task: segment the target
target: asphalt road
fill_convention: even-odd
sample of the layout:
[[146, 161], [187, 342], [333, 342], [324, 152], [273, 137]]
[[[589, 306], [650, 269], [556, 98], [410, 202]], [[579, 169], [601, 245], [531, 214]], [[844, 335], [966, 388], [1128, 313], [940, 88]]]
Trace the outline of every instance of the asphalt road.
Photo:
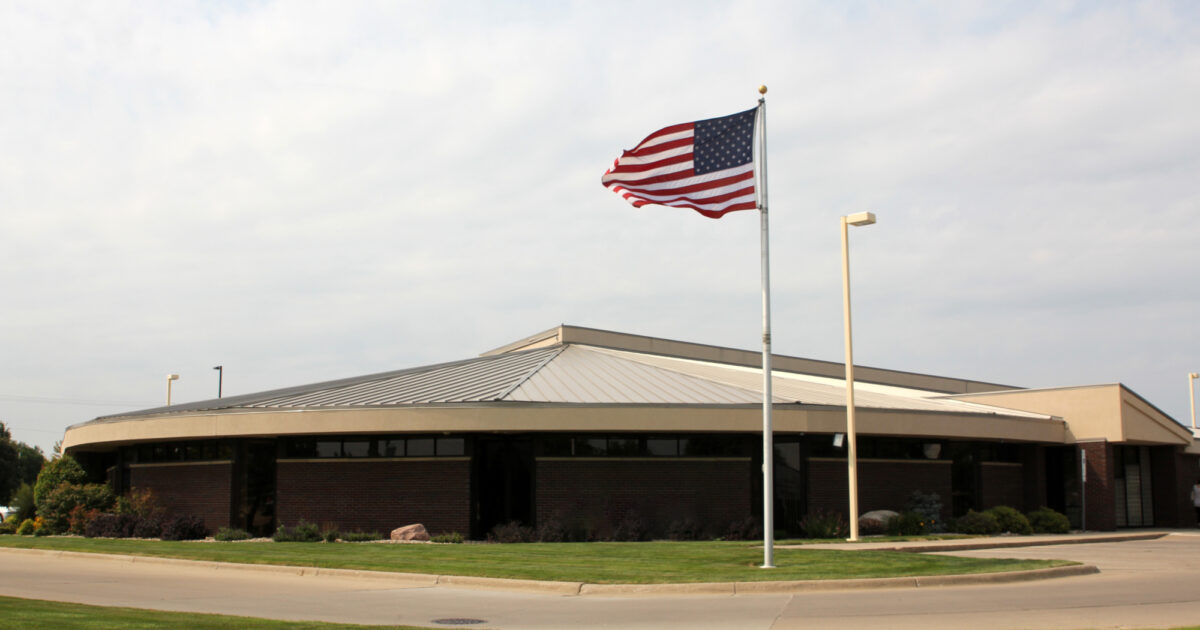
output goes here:
[[1064, 558], [1097, 565], [1102, 571], [1096, 575], [997, 585], [810, 592], [786, 595], [654, 595], [630, 597], [569, 596], [438, 586], [407, 585], [386, 580], [218, 570], [193, 566], [143, 564], [100, 559], [0, 552], [0, 594], [20, 597], [193, 612], [207, 612], [286, 619], [311, 619], [369, 624], [408, 624], [432, 627], [456, 627], [434, 623], [440, 619], [480, 619], [484, 623], [472, 626], [499, 629], [599, 628], [720, 628], [751, 629], [843, 628], [898, 629], [964, 628], [997, 629], [1169, 627], [1200, 624], [1200, 534], [1174, 534], [1158, 540], [969, 551], [958, 555], [999, 557]]

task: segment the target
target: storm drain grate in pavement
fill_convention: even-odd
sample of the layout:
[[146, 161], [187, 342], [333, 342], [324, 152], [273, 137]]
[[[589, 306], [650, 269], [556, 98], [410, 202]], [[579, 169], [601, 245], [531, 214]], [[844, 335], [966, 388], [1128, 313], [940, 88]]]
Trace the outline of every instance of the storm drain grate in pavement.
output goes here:
[[480, 624], [485, 622], [485, 620], [472, 618], [444, 618], [442, 619], [436, 619], [431, 622], [437, 624], [455, 626]]

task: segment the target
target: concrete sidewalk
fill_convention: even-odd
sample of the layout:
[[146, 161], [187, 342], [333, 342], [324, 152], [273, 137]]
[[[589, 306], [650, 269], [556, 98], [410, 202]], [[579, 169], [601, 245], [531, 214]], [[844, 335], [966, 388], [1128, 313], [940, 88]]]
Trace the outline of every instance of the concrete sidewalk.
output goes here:
[[939, 540], [926, 540], [899, 542], [893, 541], [872, 542], [868, 539], [854, 542], [789, 545], [777, 545], [776, 548], [795, 549], [833, 549], [859, 551], [902, 551], [916, 553], [930, 553], [988, 549], [1012, 548], [1055, 545], [1120, 542], [1157, 539], [1172, 534], [1200, 534], [1200, 530], [1193, 529], [1181, 530], [1156, 529], [1131, 532], [1075, 532], [1064, 534], [1030, 535], [1026, 536], [1013, 535]]

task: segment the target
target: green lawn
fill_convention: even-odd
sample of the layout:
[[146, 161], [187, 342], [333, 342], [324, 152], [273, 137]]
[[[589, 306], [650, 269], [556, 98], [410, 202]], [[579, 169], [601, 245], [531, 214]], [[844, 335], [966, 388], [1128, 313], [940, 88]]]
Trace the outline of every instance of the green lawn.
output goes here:
[[745, 542], [554, 543], [429, 545], [356, 543], [182, 542], [46, 537], [0, 536], [0, 547], [25, 548], [166, 557], [227, 562], [436, 574], [594, 583], [670, 583], [833, 579], [984, 573], [1031, 569], [1076, 564], [1064, 561], [984, 559], [878, 551], [854, 551], [811, 549], [776, 549], [774, 570], [761, 570], [762, 548]]
[[125, 630], [177, 628], [186, 628], [190, 630], [366, 630], [417, 630], [412, 626], [369, 626], [313, 622], [268, 620], [233, 616], [167, 612], [128, 608], [94, 606], [48, 601], [0, 597], [0, 627], [28, 630]]

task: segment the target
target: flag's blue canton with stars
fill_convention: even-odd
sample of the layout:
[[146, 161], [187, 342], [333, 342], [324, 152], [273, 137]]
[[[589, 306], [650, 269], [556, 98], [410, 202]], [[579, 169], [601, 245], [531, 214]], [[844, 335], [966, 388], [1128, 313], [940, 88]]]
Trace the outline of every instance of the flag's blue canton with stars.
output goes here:
[[696, 122], [694, 134], [694, 171], [698, 175], [743, 165], [752, 161], [753, 135], [756, 109], [728, 116]]
[[757, 108], [727, 116], [669, 126], [653, 133], [632, 149], [626, 151], [602, 177], [602, 184], [637, 207], [653, 204], [693, 209], [708, 217], [719, 218], [727, 212], [757, 208], [754, 165], [754, 138]]

